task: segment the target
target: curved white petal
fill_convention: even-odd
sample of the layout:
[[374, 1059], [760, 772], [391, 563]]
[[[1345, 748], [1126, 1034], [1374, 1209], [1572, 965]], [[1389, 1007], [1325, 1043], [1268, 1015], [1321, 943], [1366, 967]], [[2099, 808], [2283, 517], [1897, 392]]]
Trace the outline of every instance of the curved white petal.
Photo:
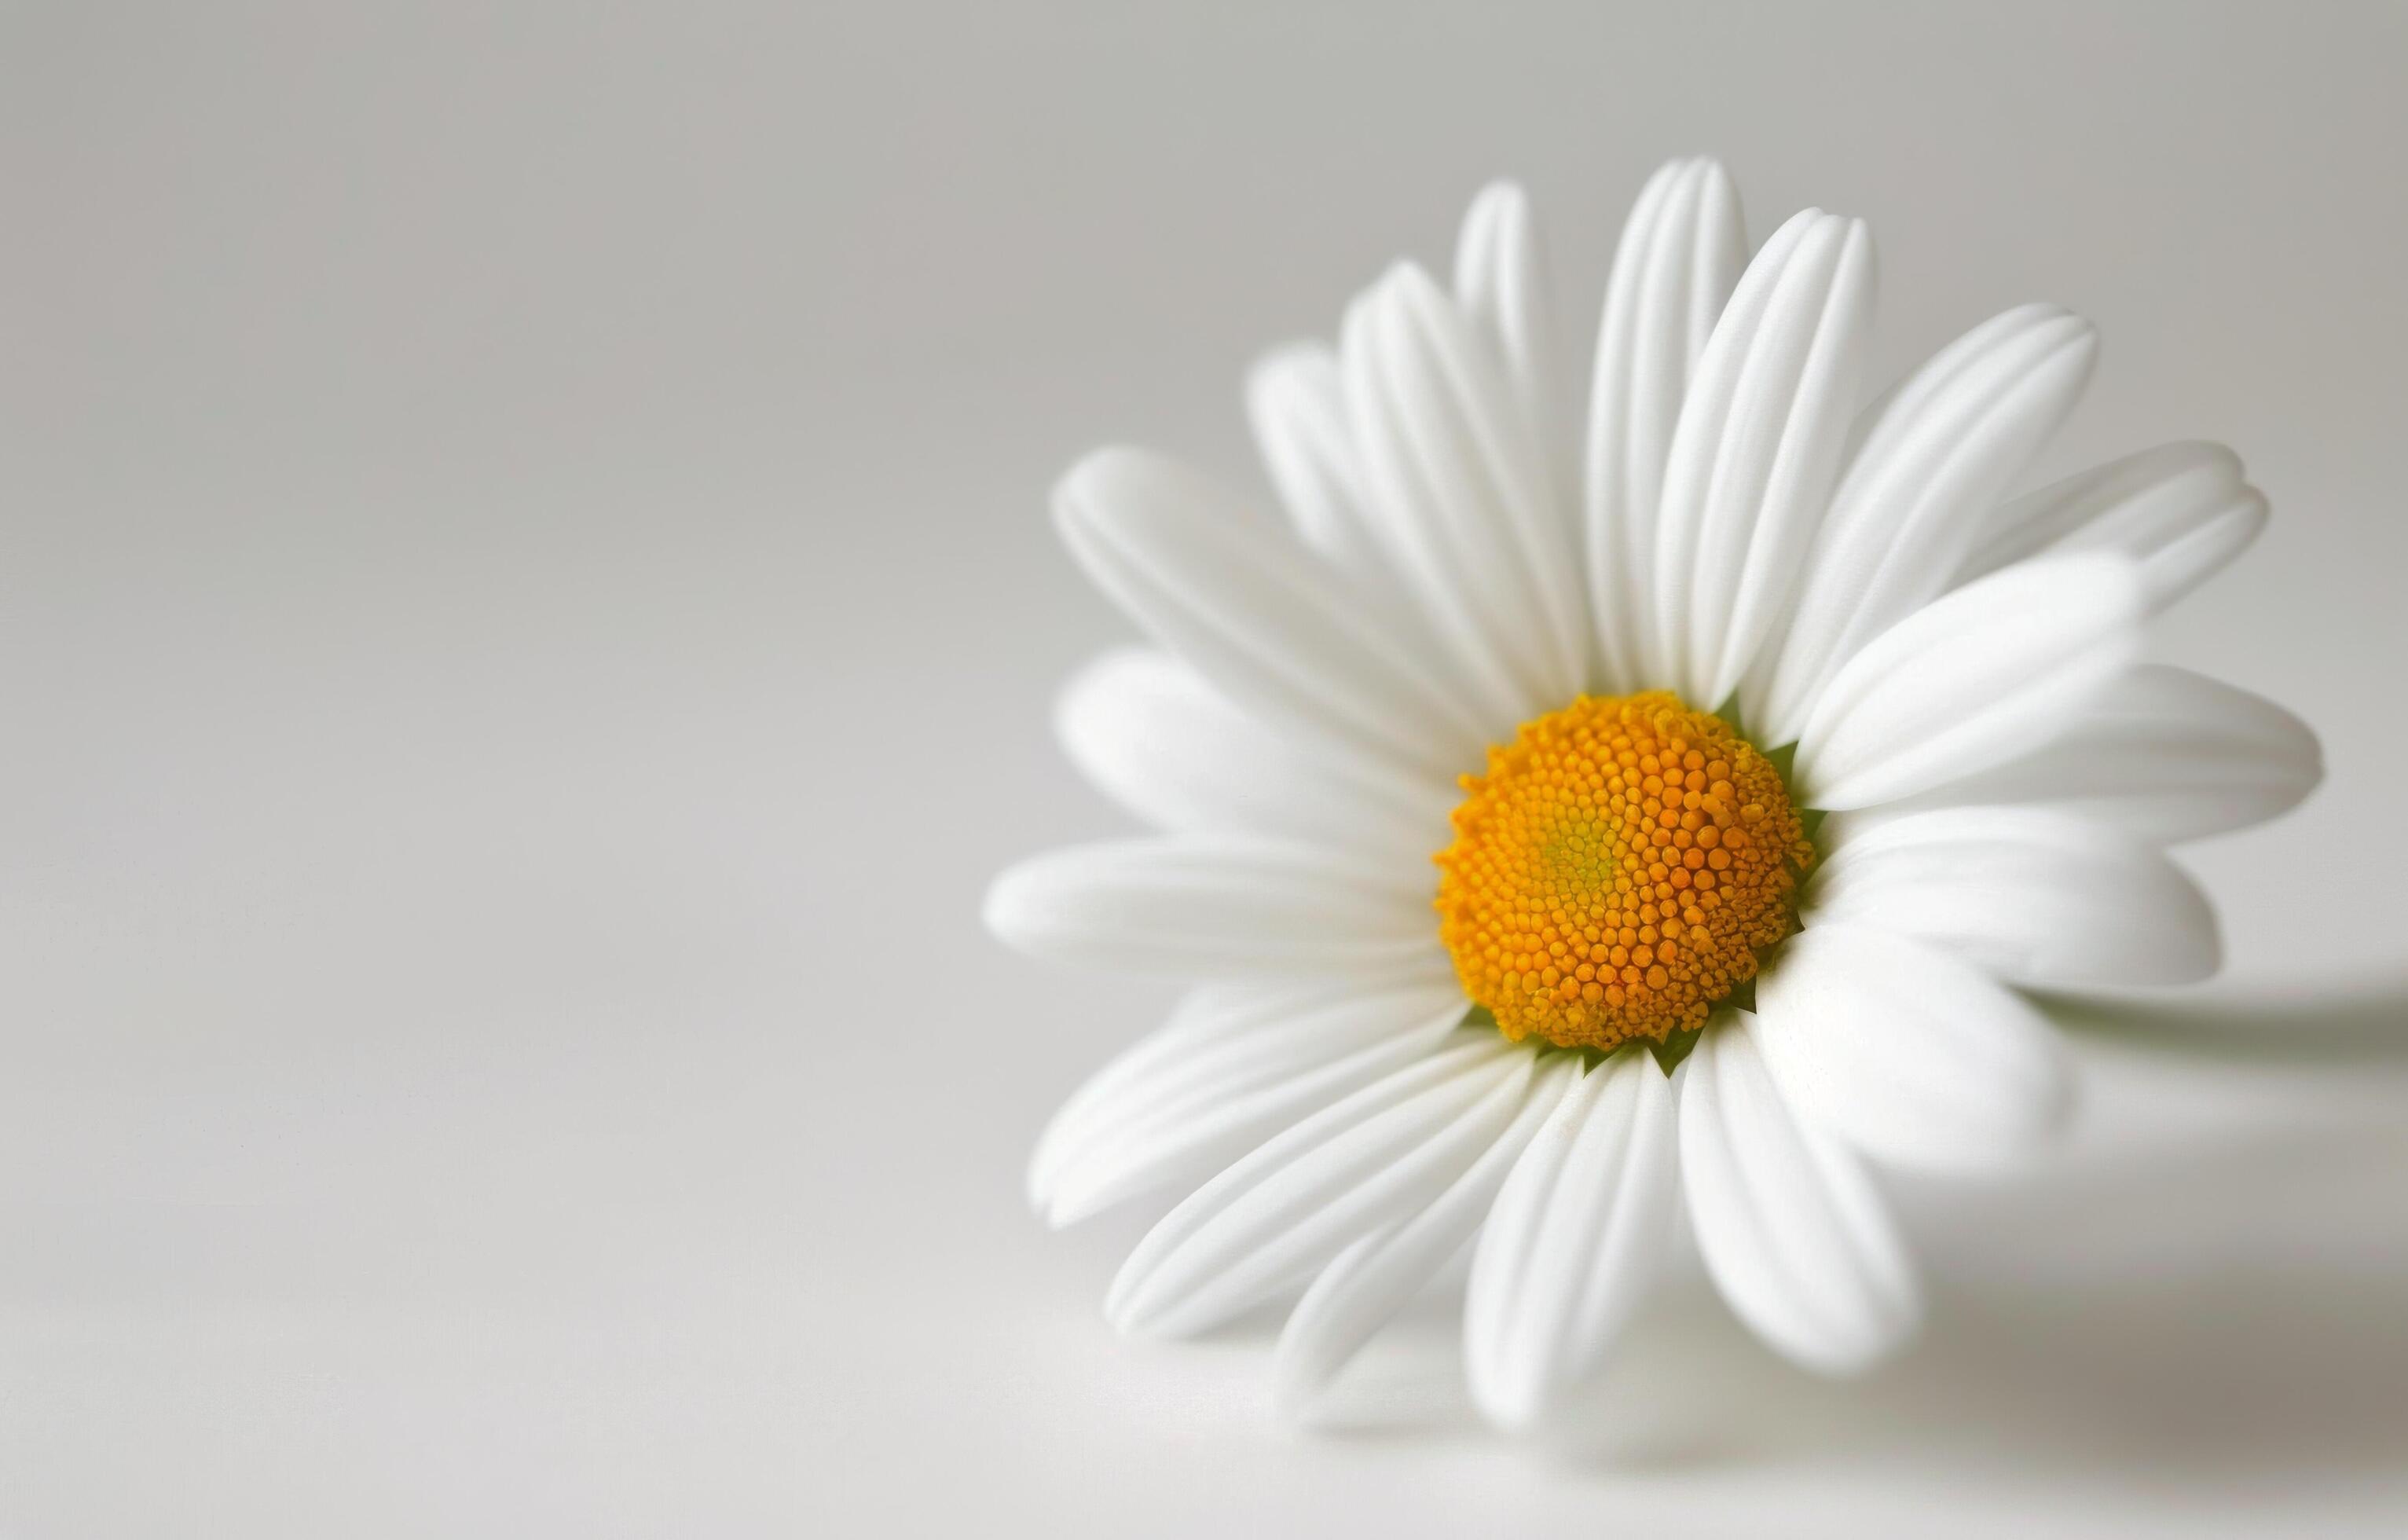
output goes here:
[[1481, 1227], [1499, 1189], [1523, 1151], [1581, 1074], [1578, 1057], [1563, 1054], [1541, 1063], [1523, 1105], [1510, 1125], [1464, 1173], [1417, 1213], [1356, 1240], [1317, 1274], [1291, 1313], [1278, 1343], [1274, 1369], [1276, 1394], [1282, 1404], [1294, 1408], [1327, 1384], [1351, 1358], [1418, 1292]]
[[1499, 369], [1452, 300], [1419, 267], [1399, 264], [1354, 304], [1345, 321], [1340, 348], [1346, 395], [1374, 516], [1400, 570], [1453, 656], [1480, 691], [1491, 737], [1575, 697], [1583, 683], [1587, 624], [1564, 518], [1558, 509], [1541, 447]]
[[1809, 209], [1784, 224], [1743, 274], [1696, 368], [1667, 461], [1653, 582], [1661, 659], [1675, 688], [1691, 701], [1719, 705], [1736, 685], [1780, 612], [1828, 506], [1851, 419], [1871, 322], [1874, 279], [1871, 239], [1864, 223]]
[[2214, 910], [2197, 885], [2157, 848], [2111, 827], [2048, 808], [1967, 806], [1920, 812], [1830, 832], [1836, 849], [1809, 888], [1808, 900], [1818, 918], [1864, 923], [1931, 944], [2005, 980], [2039, 988], [2186, 984], [2212, 976], [2221, 960]]
[[1671, 1233], [1678, 1183], [1672, 1084], [1644, 1049], [1629, 1049], [1612, 1057], [1573, 1088], [1506, 1179], [1475, 1251], [1466, 1303], [1465, 1345], [1469, 1390], [1484, 1416], [1507, 1428], [1526, 1428], [1593, 1373], [1652, 1281]]
[[1410, 1215], [1437, 1198], [1510, 1127], [1529, 1091], [1537, 1058], [1494, 1032], [1475, 1031], [1283, 1132], [1215, 1177], [1157, 1223], [1127, 1259], [1109, 1291], [1105, 1313], [1117, 1329], [1140, 1335], [1181, 1335], [1210, 1329], [1320, 1270], [1354, 1241]]
[[1749, 1029], [1729, 1021], [1709, 1029], [1678, 1072], [1681, 1172], [1690, 1223], [1712, 1279], [1736, 1314], [1772, 1347], [1804, 1367], [1842, 1375], [1866, 1369], [1910, 1336], [1920, 1317], [1920, 1290], [1885, 1206], [1855, 1158], [1825, 1133], [1801, 1122], [1774, 1086]]
[[1949, 587], [1967, 554], [1983, 534], [1998, 496], [2071, 411], [2090, 374], [2098, 350], [2094, 327], [2053, 305], [2028, 305], [1994, 317], [1939, 352], [1880, 407], [1847, 468], [1814, 545], [1778, 645], [1768, 656], [1746, 716], [1770, 743], [1784, 743], [1799, 736], [1818, 690], [1864, 643]]
[[1758, 1010], [1748, 1026], [1772, 1079], [1795, 1111], [1871, 1158], [1928, 1168], [1990, 1170], [2028, 1156], [2062, 1127], [2072, 1087], [2068, 1058], [2055, 1031], [2029, 1004], [1974, 968], [1931, 948], [1855, 921], [1817, 921], [1793, 938], [1757, 983]]
[[1252, 974], [1378, 977], [1407, 971], [1442, 977], [1445, 963], [1429, 910], [1434, 883], [1412, 866], [1376, 867], [1294, 842], [1229, 836], [1162, 836], [1065, 847], [1024, 860], [997, 875], [985, 899], [984, 920], [998, 939], [1033, 957], [1079, 966], [1201, 978]]
[[2046, 558], [2018, 565], [1944, 596], [1874, 638], [1843, 665], [1818, 698], [1800, 735], [1794, 770], [1805, 805], [1836, 812], [1903, 798], [1995, 766], [2047, 741], [2071, 727], [2093, 697], [2130, 665], [2138, 647], [2142, 595], [2130, 562], [2100, 554]]
[[2042, 552], [2111, 551], [2140, 562], [2147, 609], [2160, 612], [2235, 557], [2254, 540], [2268, 520], [2264, 495], [2245, 482], [2238, 456], [2221, 444], [2179, 441], [2148, 450], [2058, 482], [1998, 511], [1991, 527], [1998, 533], [1965, 563], [1960, 576], [1969, 579]]
[[1226, 495], [1177, 463], [1140, 450], [1097, 451], [1076, 466], [1055, 491], [1055, 515], [1064, 541], [1094, 582], [1157, 640], [1191, 664], [1233, 701], [1322, 754], [1436, 778], [1442, 785], [1481, 764], [1489, 734], [1481, 714], [1455, 693], [1409, 640], [1379, 621], [1336, 574], [1283, 531], [1253, 522]]
[[1235, 983], [1202, 986], [1186, 994], [1168, 1023], [1109, 1062], [1066, 1101], [1038, 1142], [1027, 1173], [1030, 1203], [1052, 1226], [1068, 1225], [1148, 1189], [1205, 1179], [1275, 1132], [1430, 1052], [1461, 1022], [1468, 1004], [1451, 981], [1375, 985]]
[[1227, 701], [1189, 667], [1154, 649], [1127, 647], [1104, 654], [1075, 674], [1057, 700], [1054, 726], [1068, 756], [1095, 785], [1138, 817], [1168, 831], [1254, 833], [1335, 846], [1362, 856], [1418, 863], [1448, 841], [1448, 813], [1457, 795], [1429, 778], [1367, 775], [1308, 757]]
[[1878, 815], [1943, 805], [2011, 803], [2044, 806], [2113, 825], [2138, 839], [2171, 844], [2266, 822], [2297, 805], [2323, 778], [2322, 755], [2315, 735], [2300, 719], [2260, 697], [2182, 669], [2141, 664], [2111, 683], [2064, 735], [2031, 753], [1878, 812]]
[[1501, 180], [1484, 188], [1469, 206], [1459, 232], [1454, 270], [1455, 296], [1462, 313], [1490, 347], [1541, 453], [1558, 516], [1569, 520], [1573, 504], [1570, 465], [1563, 452], [1548, 284], [1536, 216], [1527, 194], [1517, 184]]
[[1369, 532], [1335, 353], [1326, 345], [1305, 341], [1277, 349], [1258, 360], [1247, 376], [1244, 394], [1247, 416], [1268, 475], [1306, 543], [1352, 571], [1378, 571], [1384, 563]]
[[1665, 466], [1692, 373], [1746, 259], [1743, 226], [1736, 191], [1720, 164], [1703, 157], [1669, 162], [1646, 183], [1624, 228], [1607, 287], [1597, 348], [1584, 464], [1586, 558], [1590, 600], [1604, 689], [1617, 694], [1668, 682], [1656, 649], [1654, 594], [1655, 554]]

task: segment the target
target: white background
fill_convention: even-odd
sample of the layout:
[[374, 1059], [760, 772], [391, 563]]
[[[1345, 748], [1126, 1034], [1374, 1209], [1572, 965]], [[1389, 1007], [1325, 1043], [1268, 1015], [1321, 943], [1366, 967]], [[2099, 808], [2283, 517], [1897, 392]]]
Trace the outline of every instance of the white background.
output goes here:
[[1667, 1293], [1597, 1407], [1537, 1449], [1493, 1439], [1463, 1409], [1443, 1300], [1413, 1315], [1309, 1433], [1262, 1404], [1270, 1319], [1188, 1346], [1118, 1342], [1096, 1303], [1141, 1214], [1049, 1237], [1021, 1208], [1019, 1165], [1054, 1101], [1164, 1008], [1160, 987], [1058, 975], [1006, 956], [974, 923], [986, 875], [1018, 854], [1117, 827], [1046, 740], [1054, 682], [1124, 626], [1081, 586], [1043, 521], [1048, 482], [1088, 444], [1136, 438], [1253, 481], [1236, 381], [1257, 348], [1333, 327], [1343, 297], [1399, 252], [1443, 262], [1461, 205], [1491, 175], [1524, 178], [1552, 224], [1568, 353], [1584, 353], [1614, 228], [1654, 163], [1707, 149], [1732, 166], [1758, 237], [1807, 202], [1870, 217], [1883, 254], [1882, 378], [2011, 302], [2057, 299], [2101, 324], [2104, 365], [2043, 474], [2174, 437], [2234, 442], [2277, 510], [2262, 545], [2161, 626], [2157, 652], [2282, 698], [2325, 732], [2330, 781], [2299, 815], [2194, 854], [2229, 921], [2232, 1021], [2379, 1034], [2401, 1021], [2401, 675], [2408, 341], [2408, 11], [2364, 6], [1136, 7], [10, 6], [0, 19], [0, 1535], [910, 1534], [2398, 1532], [2408, 1520], [2408, 1245], [2398, 1070], [2100, 1067], [2077, 1150], [2024, 1187], [1901, 1193], [1935, 1284], [1920, 1350], [1866, 1385], [1826, 1388], [1756, 1349], [1694, 1280]]

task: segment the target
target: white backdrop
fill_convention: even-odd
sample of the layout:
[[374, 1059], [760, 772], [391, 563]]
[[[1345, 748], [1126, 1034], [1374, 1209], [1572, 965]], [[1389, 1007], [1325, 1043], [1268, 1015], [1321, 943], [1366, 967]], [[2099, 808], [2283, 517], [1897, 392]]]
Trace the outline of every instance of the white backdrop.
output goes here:
[[2367, 5], [1165, 7], [13, 6], [1, 20], [0, 701], [0, 1534], [29, 1535], [1691, 1533], [2391, 1533], [2408, 1525], [2408, 1244], [2398, 1070], [2099, 1067], [2078, 1150], [2028, 1187], [1903, 1193], [1936, 1299], [1920, 1352], [1861, 1387], [1825, 1388], [1762, 1355], [1695, 1284], [1668, 1293], [1597, 1410], [1535, 1450], [1491, 1439], [1464, 1410], [1440, 1300], [1359, 1369], [1331, 1432], [1282, 1427], [1263, 1405], [1266, 1322], [1186, 1347], [1122, 1344], [1099, 1321], [1101, 1287], [1141, 1214], [1051, 1238], [1021, 1209], [1019, 1164], [1058, 1096], [1164, 1009], [1155, 986], [1057, 975], [1002, 954], [974, 922], [985, 876], [1014, 855], [1115, 827], [1046, 741], [1054, 682], [1124, 626], [1080, 585], [1042, 517], [1049, 481], [1089, 443], [1137, 438], [1250, 479], [1236, 383], [1256, 348], [1315, 331], [1393, 254], [1443, 261], [1462, 203], [1491, 175], [1525, 179], [1552, 226], [1569, 350], [1584, 351], [1621, 210], [1657, 160], [1706, 149], [1727, 160], [1759, 237], [1807, 202], [1870, 217], [1882, 251], [1881, 377], [2009, 303], [2054, 298], [2100, 323], [2105, 362], [2042, 474], [2180, 436], [2233, 442], [2276, 509], [2262, 545], [2161, 626], [2157, 652], [2284, 699], [2327, 735], [2328, 788], [2286, 822], [2195, 851], [2229, 923], [2231, 997], [2286, 1022], [2400, 1022], [2405, 421], [2408, 10]]

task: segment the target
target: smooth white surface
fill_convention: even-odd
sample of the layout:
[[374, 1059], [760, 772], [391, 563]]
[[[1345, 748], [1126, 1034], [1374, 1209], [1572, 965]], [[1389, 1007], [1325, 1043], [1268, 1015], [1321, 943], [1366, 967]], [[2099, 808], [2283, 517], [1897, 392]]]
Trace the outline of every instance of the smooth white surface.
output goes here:
[[1654, 612], [1670, 676], [1686, 699], [1727, 700], [1784, 608], [1831, 488], [1860, 396], [1860, 378], [1872, 320], [1874, 284], [1872, 242], [1863, 222], [1807, 209], [1778, 229], [1743, 274], [1697, 365], [1669, 455], [1656, 526]]
[[1773, 1083], [1799, 1115], [1875, 1160], [1907, 1170], [2017, 1172], [2032, 1153], [2062, 1133], [2072, 1081], [2063, 1043], [2024, 1001], [1958, 957], [1899, 934], [1849, 921], [1843, 914], [1823, 916], [1761, 976], [1749, 1030]]
[[1782, 644], [1756, 662], [1747, 720], [1773, 742], [1788, 741], [1802, 730], [1824, 684], [1859, 648], [1945, 590], [2007, 486], [2065, 422], [2086, 383], [2098, 346], [2090, 325], [2051, 305], [2028, 303], [1978, 324], [1933, 355], [1858, 424], [1864, 438], [1816, 537]]
[[1581, 1077], [1498, 1189], [1495, 1206], [1481, 1224], [1463, 1293], [1464, 1378], [1470, 1397], [1493, 1424], [1521, 1432], [1534, 1431], [1595, 1371], [1656, 1280], [1676, 1220], [1676, 1145], [1671, 1083], [1652, 1061], [1633, 1054]]
[[2285, 1003], [2346, 983], [2370, 1024], [2399, 1020], [2398, 802], [2403, 385], [2402, 21], [2382, 7], [1911, 7], [1369, 9], [660, 9], [307, 7], [21, 8], [0, 26], [0, 165], [15, 195], [2, 252], [0, 665], [11, 744], [0, 762], [0, 1533], [53, 1535], [1569, 1533], [2397, 1533], [2408, 1504], [2400, 1076], [2366, 1069], [2090, 1074], [2074, 1153], [2031, 1186], [1903, 1189], [1931, 1314], [1913, 1353], [1862, 1384], [1827, 1388], [1773, 1361], [1691, 1277], [1642, 1313], [1606, 1400], [1536, 1448], [1494, 1439], [1469, 1415], [1448, 1310], [1421, 1303], [1339, 1384], [1319, 1432], [1269, 1417], [1271, 1317], [1192, 1346], [1122, 1342], [1098, 1318], [1136, 1214], [1054, 1236], [1025, 1210], [1025, 1157], [1061, 1096], [1168, 1012], [1163, 990], [1039, 970], [979, 933], [979, 894], [1010, 858], [1126, 827], [1060, 762], [1046, 714], [1063, 677], [1126, 626], [1090, 595], [1046, 526], [1046, 488], [1093, 443], [1153, 440], [1254, 488], [1240, 381], [1264, 346], [1328, 330], [1339, 301], [1401, 252], [1439, 265], [1471, 191], [1510, 172], [1547, 211], [1565, 357], [1579, 357], [1623, 209], [1662, 157], [1698, 148], [1726, 157], [1759, 234], [1810, 203], [1870, 220], [1884, 256], [1872, 382], [2011, 304], [2044, 298], [2097, 321], [2106, 344], [2090, 396], [2028, 484], [2152, 442], [2227, 439], [2274, 507], [2261, 542], [2151, 631], [2151, 652], [2274, 698], [2324, 732], [2330, 782], [2283, 824], [2179, 853], [2222, 906], [2233, 992]]

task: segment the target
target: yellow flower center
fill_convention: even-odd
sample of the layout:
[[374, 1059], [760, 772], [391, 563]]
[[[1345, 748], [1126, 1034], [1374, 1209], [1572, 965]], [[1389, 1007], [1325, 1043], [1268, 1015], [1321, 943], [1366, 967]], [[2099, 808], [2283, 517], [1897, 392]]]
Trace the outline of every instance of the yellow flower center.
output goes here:
[[1440, 929], [1464, 989], [1512, 1041], [1534, 1035], [1558, 1046], [1608, 1049], [1637, 1037], [1657, 1041], [1703, 1025], [1712, 1006], [1756, 973], [1760, 955], [1795, 929], [1795, 889], [1813, 853], [1777, 767], [1718, 718], [1658, 691], [1620, 698], [1588, 698], [1523, 725], [1512, 744], [1491, 747], [1485, 775], [1465, 775], [1452, 845], [1438, 855]]

